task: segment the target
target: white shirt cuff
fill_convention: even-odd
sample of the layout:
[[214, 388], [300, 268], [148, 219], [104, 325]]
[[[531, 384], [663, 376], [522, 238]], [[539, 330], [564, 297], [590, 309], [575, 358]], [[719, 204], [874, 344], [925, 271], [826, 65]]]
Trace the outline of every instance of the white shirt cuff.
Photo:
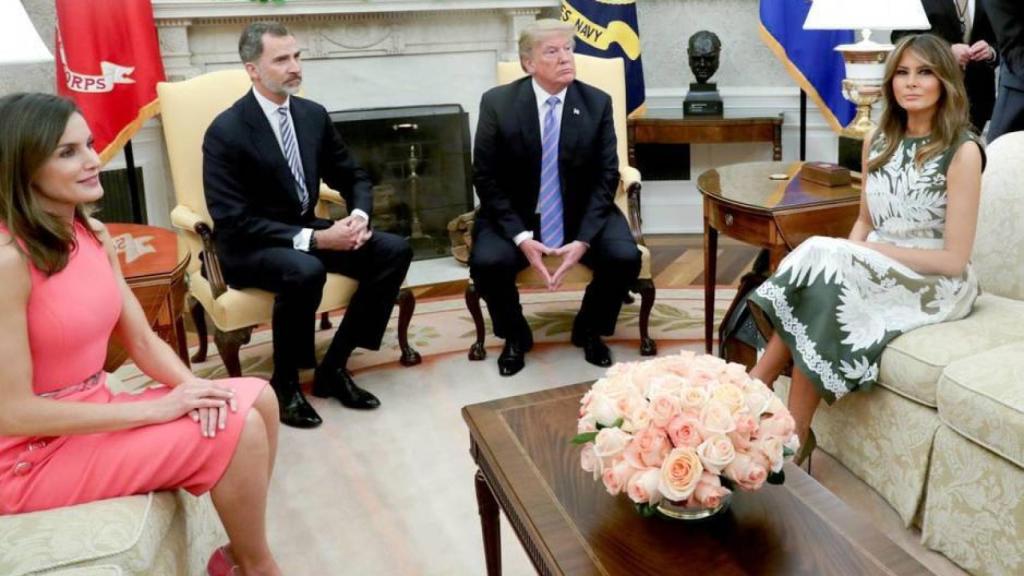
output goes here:
[[532, 231], [526, 230], [516, 235], [513, 239], [514, 244], [518, 247], [522, 242], [529, 239], [532, 240], [534, 236]]
[[300, 232], [293, 237], [293, 245], [294, 249], [306, 252], [308, 252], [313, 230], [309, 228], [303, 228]]
[[369, 222], [369, 216], [365, 212], [360, 209], [356, 208], [351, 211], [350, 214], [352, 216], [357, 216], [362, 218], [365, 222]]

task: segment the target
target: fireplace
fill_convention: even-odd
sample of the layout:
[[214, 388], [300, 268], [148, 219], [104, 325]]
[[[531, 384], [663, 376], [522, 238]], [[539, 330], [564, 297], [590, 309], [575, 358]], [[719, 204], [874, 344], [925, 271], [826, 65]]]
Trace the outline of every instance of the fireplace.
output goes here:
[[394, 233], [409, 239], [414, 251], [414, 260], [450, 256], [450, 247], [446, 225], [452, 218], [473, 209], [468, 113], [458, 104], [344, 110], [329, 113], [335, 127], [362, 167], [367, 170], [373, 183], [374, 202], [372, 218], [373, 229]]

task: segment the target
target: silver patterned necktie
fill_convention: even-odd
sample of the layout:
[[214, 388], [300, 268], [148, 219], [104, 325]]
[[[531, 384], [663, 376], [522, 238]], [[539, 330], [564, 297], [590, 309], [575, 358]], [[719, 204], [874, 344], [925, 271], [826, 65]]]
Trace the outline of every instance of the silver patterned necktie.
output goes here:
[[293, 176], [303, 212], [307, 210], [309, 203], [309, 196], [306, 187], [304, 173], [294, 132], [292, 125], [288, 107], [283, 106], [277, 108], [281, 138], [284, 154]]

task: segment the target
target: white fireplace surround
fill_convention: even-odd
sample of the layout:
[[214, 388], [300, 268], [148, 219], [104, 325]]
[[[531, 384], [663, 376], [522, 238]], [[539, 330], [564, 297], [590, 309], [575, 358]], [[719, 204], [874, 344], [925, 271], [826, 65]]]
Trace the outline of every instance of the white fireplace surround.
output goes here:
[[[281, 3], [240, 0], [151, 0], [167, 77], [173, 82], [211, 71], [239, 67], [237, 43], [240, 30], [252, 20], [280, 20], [294, 33], [304, 54], [304, 94], [331, 110], [458, 103], [470, 114], [471, 134], [475, 128], [480, 95], [495, 84], [495, 63], [517, 58], [516, 40], [521, 29], [542, 14], [556, 15], [560, 0], [291, 0]], [[699, 232], [702, 228], [699, 196], [692, 181], [644, 183], [644, 232]], [[149, 223], [169, 227], [169, 213], [175, 202], [158, 118], [147, 124], [133, 140], [137, 165], [143, 166]], [[789, 87], [736, 87], [722, 90], [726, 107], [763, 110], [767, 114], [785, 113], [783, 143], [785, 159], [796, 159], [798, 116], [798, 89]], [[706, 168], [731, 162], [771, 159], [770, 146], [738, 145], [693, 146], [690, 159], [693, 178]], [[808, 128], [808, 157], [834, 160], [835, 137], [813, 109]], [[678, 107], [686, 88], [648, 89], [648, 108]], [[124, 167], [123, 158], [115, 158], [108, 168]]]

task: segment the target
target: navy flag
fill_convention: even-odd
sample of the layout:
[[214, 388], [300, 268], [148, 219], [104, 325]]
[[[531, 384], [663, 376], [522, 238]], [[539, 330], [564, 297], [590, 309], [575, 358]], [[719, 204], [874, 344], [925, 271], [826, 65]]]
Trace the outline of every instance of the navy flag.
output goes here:
[[839, 44], [853, 43], [854, 33], [848, 30], [804, 30], [803, 25], [811, 5], [811, 0], [760, 0], [760, 32], [762, 39], [784, 65], [787, 71], [817, 106], [834, 131], [838, 132], [854, 117], [854, 106], [842, 96], [842, 81], [845, 75], [844, 62], [841, 55], [833, 49]]
[[627, 103], [627, 114], [642, 114], [645, 100], [645, 94], [638, 23], [635, 0], [562, 0], [561, 20], [576, 26], [576, 52], [583, 54], [606, 58], [622, 58], [625, 64]]

